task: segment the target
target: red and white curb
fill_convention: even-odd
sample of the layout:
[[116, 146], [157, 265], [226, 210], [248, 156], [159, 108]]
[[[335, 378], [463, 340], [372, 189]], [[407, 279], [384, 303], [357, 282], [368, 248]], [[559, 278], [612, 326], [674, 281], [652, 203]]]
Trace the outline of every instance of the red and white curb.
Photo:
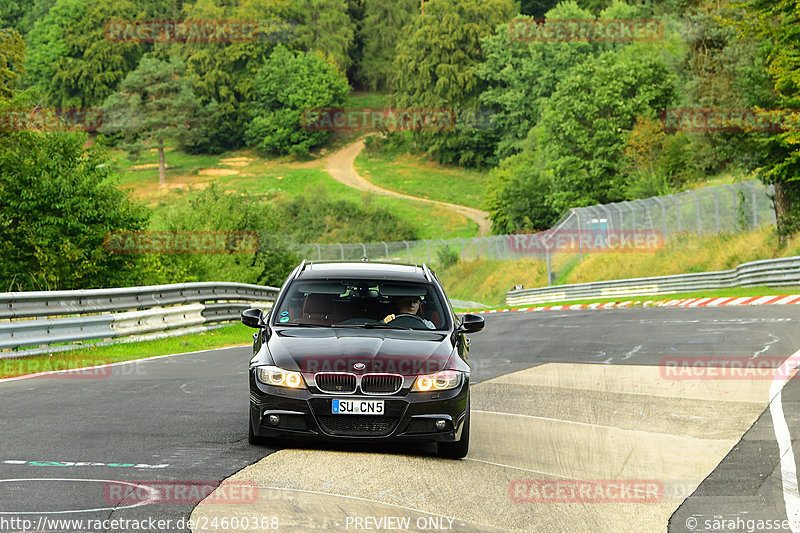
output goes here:
[[736, 297], [700, 298], [679, 299], [666, 301], [631, 301], [565, 305], [530, 307], [508, 308], [494, 310], [472, 311], [478, 314], [485, 314], [507, 312], [529, 312], [563, 310], [598, 309], [620, 308], [633, 306], [654, 307], [710, 307], [740, 305], [760, 305], [775, 304], [779, 305], [794, 304], [800, 304], [800, 295], [776, 295], [772, 296]]

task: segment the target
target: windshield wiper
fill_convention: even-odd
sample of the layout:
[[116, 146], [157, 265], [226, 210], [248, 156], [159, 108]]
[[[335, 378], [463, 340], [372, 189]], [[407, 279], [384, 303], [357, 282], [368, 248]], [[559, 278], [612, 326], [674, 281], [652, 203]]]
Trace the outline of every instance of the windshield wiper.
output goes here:
[[330, 327], [324, 325], [315, 323], [307, 322], [294, 322], [290, 323], [279, 323], [275, 326], [294, 327]]
[[391, 329], [408, 330], [412, 330], [413, 328], [394, 325], [382, 323], [364, 323], [366, 324], [361, 324], [356, 327], [362, 327], [368, 329]]

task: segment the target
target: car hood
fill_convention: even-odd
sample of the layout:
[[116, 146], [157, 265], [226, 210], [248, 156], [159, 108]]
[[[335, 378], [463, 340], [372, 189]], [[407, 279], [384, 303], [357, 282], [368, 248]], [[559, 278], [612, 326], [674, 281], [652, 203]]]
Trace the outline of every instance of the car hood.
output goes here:
[[[447, 334], [422, 331], [386, 330], [368, 330], [349, 328], [288, 328], [274, 331], [267, 344], [270, 353], [275, 364], [285, 369], [311, 373], [328, 371], [361, 373], [378, 372], [399, 373], [405, 375], [416, 375], [432, 373], [446, 368], [454, 348]], [[359, 363], [365, 365], [361, 369]]]

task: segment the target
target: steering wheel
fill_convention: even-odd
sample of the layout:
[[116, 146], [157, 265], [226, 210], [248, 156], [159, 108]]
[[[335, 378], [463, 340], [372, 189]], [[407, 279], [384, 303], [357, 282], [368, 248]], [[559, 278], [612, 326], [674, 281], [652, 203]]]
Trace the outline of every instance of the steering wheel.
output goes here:
[[[404, 318], [412, 318], [414, 319], [424, 326], [425, 326], [424, 319], [417, 315], [409, 313], [399, 313], [394, 316], [396, 317], [387, 323], [393, 323], [399, 319]], [[427, 325], [426, 328], [427, 330]]]

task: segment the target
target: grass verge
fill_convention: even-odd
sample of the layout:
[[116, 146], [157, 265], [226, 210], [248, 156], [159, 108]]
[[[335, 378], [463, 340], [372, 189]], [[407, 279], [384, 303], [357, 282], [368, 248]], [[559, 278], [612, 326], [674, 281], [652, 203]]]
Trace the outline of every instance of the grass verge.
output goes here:
[[[124, 361], [143, 359], [156, 356], [241, 345], [249, 345], [252, 341], [252, 329], [237, 323], [202, 333], [140, 342], [122, 342], [106, 346], [99, 346], [48, 354], [4, 359], [0, 360], [0, 378], [14, 377], [47, 371], [83, 368]], [[108, 373], [99, 373], [97, 377], [106, 377]]]

